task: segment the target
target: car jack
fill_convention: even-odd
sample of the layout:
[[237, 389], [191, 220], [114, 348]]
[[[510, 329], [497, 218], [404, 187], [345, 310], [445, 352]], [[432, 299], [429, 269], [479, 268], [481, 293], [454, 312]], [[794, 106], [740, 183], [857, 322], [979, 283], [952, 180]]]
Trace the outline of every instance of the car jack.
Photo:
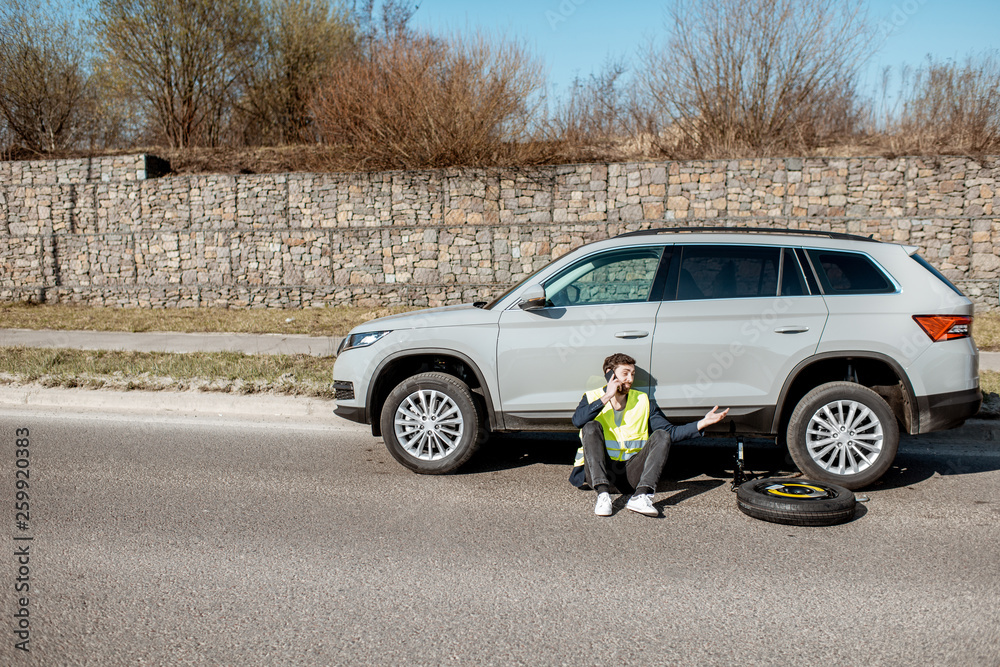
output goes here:
[[736, 492], [743, 483], [747, 482], [750, 478], [746, 475], [744, 465], [744, 439], [741, 435], [737, 437], [737, 450], [735, 458], [734, 470], [731, 491]]

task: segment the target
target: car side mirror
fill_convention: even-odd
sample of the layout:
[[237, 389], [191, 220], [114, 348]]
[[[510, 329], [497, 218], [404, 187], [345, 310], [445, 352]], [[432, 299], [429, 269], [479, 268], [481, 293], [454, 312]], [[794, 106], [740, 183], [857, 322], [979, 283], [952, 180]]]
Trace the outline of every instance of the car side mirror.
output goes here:
[[528, 287], [521, 295], [521, 300], [518, 306], [523, 310], [532, 310], [545, 307], [547, 304], [544, 287], [539, 284], [535, 284]]

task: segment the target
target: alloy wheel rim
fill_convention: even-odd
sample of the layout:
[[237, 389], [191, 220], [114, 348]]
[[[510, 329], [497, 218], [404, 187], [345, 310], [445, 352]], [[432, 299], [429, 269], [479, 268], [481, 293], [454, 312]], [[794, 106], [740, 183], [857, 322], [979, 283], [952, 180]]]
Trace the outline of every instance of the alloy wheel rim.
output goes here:
[[452, 398], [438, 390], [424, 389], [413, 392], [401, 402], [394, 416], [394, 432], [399, 443], [409, 455], [419, 460], [434, 461], [445, 458], [457, 448], [464, 433], [464, 419], [458, 406]]
[[827, 500], [833, 498], [836, 494], [830, 487], [814, 481], [798, 481], [776, 480], [770, 479], [756, 484], [754, 490], [759, 493], [774, 497], [792, 499], [796, 501], [808, 501]]
[[813, 414], [806, 428], [806, 446], [811, 459], [823, 470], [836, 475], [852, 475], [860, 473], [871, 467], [882, 453], [884, 435], [881, 421], [869, 407], [860, 402], [849, 400], [838, 400], [825, 404]]

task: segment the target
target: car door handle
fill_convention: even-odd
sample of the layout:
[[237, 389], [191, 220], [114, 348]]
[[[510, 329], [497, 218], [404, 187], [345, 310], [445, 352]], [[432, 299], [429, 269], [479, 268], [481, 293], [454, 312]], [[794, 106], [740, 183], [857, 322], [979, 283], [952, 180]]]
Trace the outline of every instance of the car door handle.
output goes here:
[[644, 338], [650, 334], [646, 331], [622, 331], [615, 334], [615, 338], [621, 338], [625, 339], [632, 338]]
[[776, 333], [787, 334], [803, 333], [808, 331], [810, 327], [799, 325], [780, 327], [774, 330]]

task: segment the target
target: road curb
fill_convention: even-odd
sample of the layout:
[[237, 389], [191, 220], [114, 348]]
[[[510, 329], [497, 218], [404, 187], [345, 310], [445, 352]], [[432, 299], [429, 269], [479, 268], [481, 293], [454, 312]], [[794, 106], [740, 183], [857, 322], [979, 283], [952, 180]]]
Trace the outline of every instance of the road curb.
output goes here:
[[49, 388], [36, 385], [0, 385], [0, 409], [20, 407], [40, 407], [138, 412], [143, 413], [176, 413], [213, 415], [244, 415], [261, 417], [304, 418], [328, 418], [332, 422], [349, 423], [334, 415], [335, 401], [317, 398], [269, 394], [246, 395], [193, 391], [164, 391], [160, 392], [134, 391], [125, 392], [72, 388]]

